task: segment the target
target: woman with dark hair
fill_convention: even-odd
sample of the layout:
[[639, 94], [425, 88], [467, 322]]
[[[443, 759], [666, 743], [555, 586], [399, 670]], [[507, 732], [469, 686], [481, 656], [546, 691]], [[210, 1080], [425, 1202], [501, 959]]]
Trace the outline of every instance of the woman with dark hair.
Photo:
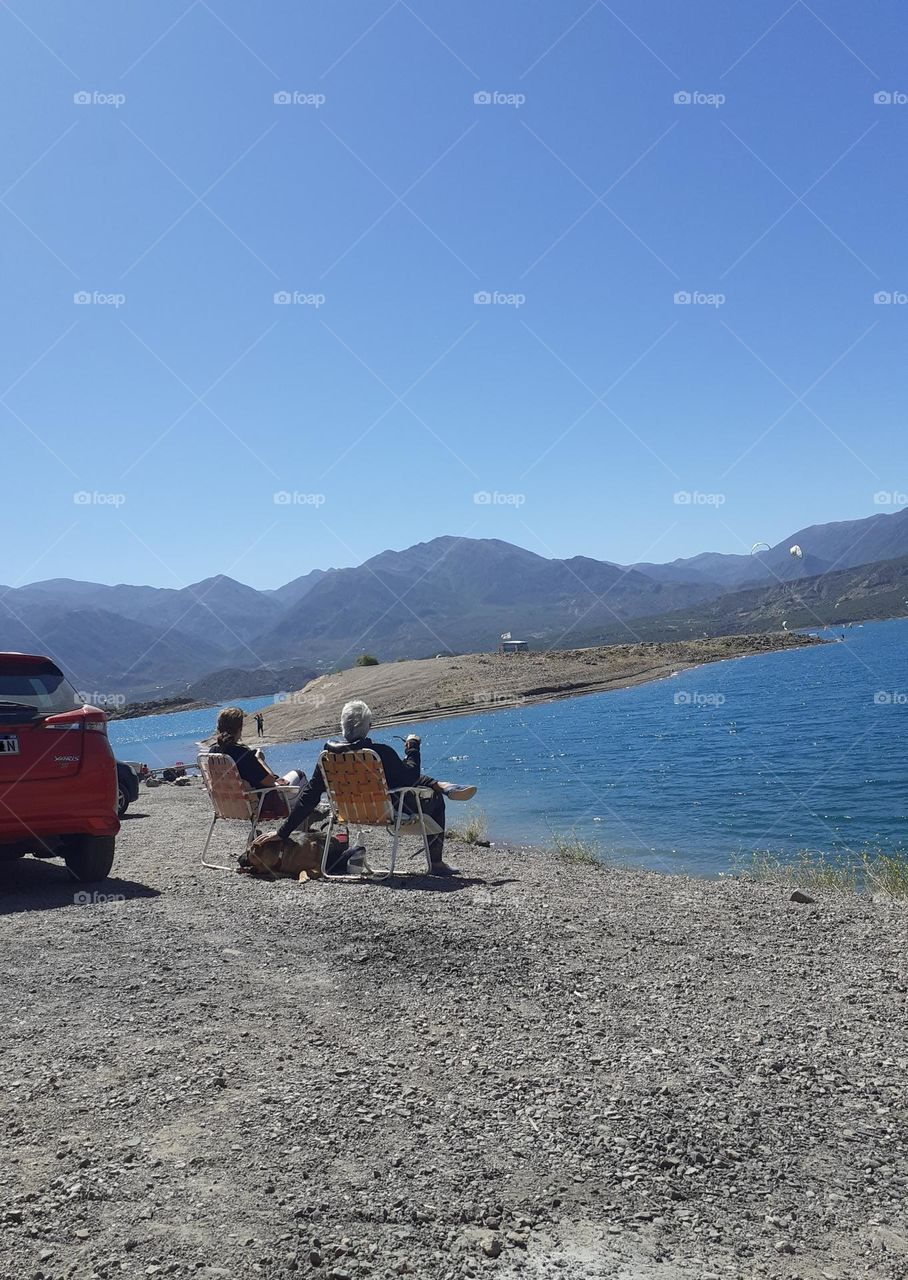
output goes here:
[[[240, 741], [244, 723], [244, 711], [235, 707], [227, 707], [220, 712], [217, 720], [215, 750], [232, 758], [241, 777], [253, 791], [268, 788], [299, 788], [306, 785], [306, 776], [302, 771], [292, 770], [280, 777], [267, 768], [261, 748], [251, 748]], [[285, 815], [296, 796], [267, 796], [262, 815], [269, 818]]]

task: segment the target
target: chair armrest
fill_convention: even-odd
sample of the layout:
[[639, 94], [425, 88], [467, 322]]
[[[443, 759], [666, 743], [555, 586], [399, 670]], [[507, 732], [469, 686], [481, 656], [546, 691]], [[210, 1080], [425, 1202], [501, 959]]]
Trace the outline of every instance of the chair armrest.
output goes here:
[[418, 795], [420, 800], [429, 800], [436, 794], [432, 788], [425, 786], [412, 785], [394, 789], [389, 789], [389, 795], [396, 797], [402, 796], [408, 794]]

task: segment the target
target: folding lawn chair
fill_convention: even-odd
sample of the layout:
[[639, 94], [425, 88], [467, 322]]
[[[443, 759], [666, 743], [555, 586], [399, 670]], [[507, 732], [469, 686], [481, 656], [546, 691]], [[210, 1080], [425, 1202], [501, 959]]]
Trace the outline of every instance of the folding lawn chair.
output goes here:
[[[286, 786], [251, 789], [240, 776], [235, 761], [227, 754], [216, 752], [201, 752], [198, 757], [198, 766], [212, 802], [214, 813], [201, 857], [202, 865], [214, 869], [231, 870], [235, 868], [206, 861], [206, 856], [217, 820], [243, 821], [249, 824], [249, 840], [255, 838], [262, 820], [263, 810], [269, 796], [276, 794], [283, 809], [281, 816], [286, 816], [299, 793], [300, 788]], [[279, 815], [269, 812], [267, 816], [269, 820]]]
[[[427, 866], [432, 865], [428, 839], [442, 830], [432, 818], [423, 812], [421, 801], [430, 799], [434, 793], [431, 788], [416, 785], [389, 790], [380, 757], [371, 748], [345, 752], [323, 751], [318, 759], [330, 806], [330, 814], [322, 860], [322, 874], [328, 879], [349, 879], [349, 876], [328, 875], [327, 868], [331, 836], [335, 825], [362, 827], [382, 827], [392, 832], [393, 836], [389, 868], [372, 870], [368, 878], [386, 878], [394, 873], [399, 839], [402, 833], [418, 832], [422, 837]], [[416, 813], [405, 812], [404, 803], [409, 795], [415, 799]]]

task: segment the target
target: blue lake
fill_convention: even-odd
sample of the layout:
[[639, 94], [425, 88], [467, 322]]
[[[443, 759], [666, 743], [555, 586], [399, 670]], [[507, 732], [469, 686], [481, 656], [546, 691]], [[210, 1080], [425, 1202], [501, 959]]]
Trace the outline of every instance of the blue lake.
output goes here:
[[[199, 751], [199, 741], [213, 734], [219, 708], [203, 709], [111, 721], [109, 725], [109, 737], [114, 750], [119, 759], [143, 762], [154, 768], [171, 765], [177, 762], [194, 764]], [[273, 697], [261, 697], [235, 700], [222, 705], [237, 706], [249, 713], [273, 703]], [[254, 737], [254, 722], [250, 728]]]
[[[663, 870], [684, 870], [710, 875], [733, 868], [736, 858], [753, 850], [853, 852], [870, 847], [908, 851], [908, 786], [904, 750], [908, 713], [908, 619], [826, 632], [847, 637], [842, 643], [709, 665], [651, 685], [546, 704], [394, 728], [401, 735], [412, 729], [423, 737], [423, 769], [439, 777], [476, 783], [481, 791], [470, 805], [449, 805], [452, 824], [476, 809], [484, 810], [492, 839], [546, 844], [553, 832], [576, 832], [615, 856]], [[119, 756], [163, 764], [195, 759], [195, 740], [212, 731], [214, 710], [112, 723], [111, 736]], [[279, 772], [298, 766], [311, 773], [321, 742], [269, 747], [268, 762]], [[268, 700], [252, 699], [239, 704], [251, 710]]]

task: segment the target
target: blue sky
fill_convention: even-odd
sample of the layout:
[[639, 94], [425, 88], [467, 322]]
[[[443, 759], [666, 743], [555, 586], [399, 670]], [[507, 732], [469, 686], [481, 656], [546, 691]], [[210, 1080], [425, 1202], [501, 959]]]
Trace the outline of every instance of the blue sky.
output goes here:
[[545, 554], [665, 560], [707, 549], [742, 551], [813, 522], [876, 514], [875, 494], [903, 491], [908, 272], [903, 224], [908, 88], [903, 55], [908, 26], [901, 3], [608, 0], [272, 2], [161, 0], [154, 4], [14, 2], [0, 10], [3, 117], [3, 326], [0, 362], [6, 532], [0, 578], [7, 585], [58, 576], [178, 586], [221, 571], [257, 586], [273, 587], [316, 566], [340, 565], [445, 533], [504, 538]]

